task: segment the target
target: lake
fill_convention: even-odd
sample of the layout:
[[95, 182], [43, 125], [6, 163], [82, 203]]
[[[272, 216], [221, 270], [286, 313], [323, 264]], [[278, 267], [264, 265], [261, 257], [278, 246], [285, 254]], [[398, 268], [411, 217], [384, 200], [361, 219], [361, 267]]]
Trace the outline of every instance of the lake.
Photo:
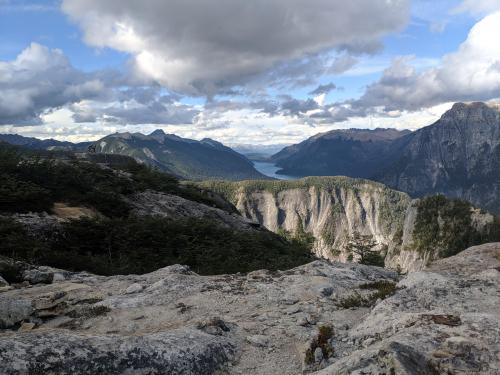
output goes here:
[[269, 162], [253, 161], [254, 166], [256, 170], [265, 175], [271, 177], [278, 179], [285, 180], [291, 180], [298, 179], [298, 177], [278, 174], [275, 173], [281, 168], [277, 166], [273, 163]]

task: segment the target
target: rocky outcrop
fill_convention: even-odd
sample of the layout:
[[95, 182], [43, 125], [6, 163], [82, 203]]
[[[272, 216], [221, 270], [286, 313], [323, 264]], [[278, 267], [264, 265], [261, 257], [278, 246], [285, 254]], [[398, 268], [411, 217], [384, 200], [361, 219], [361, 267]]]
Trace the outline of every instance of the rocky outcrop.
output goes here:
[[478, 102], [469, 104], [457, 103], [435, 123], [410, 133], [386, 129], [367, 130], [363, 129], [336, 130], [314, 136], [299, 144], [290, 146], [271, 157], [282, 169], [282, 174], [300, 176], [323, 175], [342, 175], [367, 178], [381, 182], [395, 189], [406, 192], [415, 198], [431, 194], [442, 193], [449, 197], [457, 197], [471, 202], [476, 206], [498, 214], [500, 209], [500, 107]]
[[50, 284], [12, 284], [7, 291], [0, 293], [0, 318], [4, 324], [0, 334], [0, 373], [19, 374], [156, 373], [183, 374], [295, 374], [319, 371], [317, 375], [362, 373], [367, 374], [393, 373], [410, 375], [448, 373], [480, 374], [493, 375], [500, 364], [499, 299], [497, 293], [500, 283], [500, 244], [489, 244], [469, 249], [456, 256], [436, 262], [427, 270], [413, 273], [402, 279], [394, 272], [377, 267], [318, 261], [287, 271], [255, 271], [248, 274], [199, 276], [184, 266], [170, 266], [149, 274], [105, 277], [52, 269], [53, 279]]
[[238, 214], [236, 210], [233, 214], [221, 209], [185, 199], [176, 195], [169, 194], [152, 191], [146, 191], [134, 195], [130, 197], [129, 201], [133, 207], [132, 214], [139, 216], [155, 216], [177, 220], [191, 218], [204, 219], [208, 219], [218, 223], [222, 226], [239, 230], [253, 230], [259, 228], [260, 224], [256, 221], [245, 218]]
[[[377, 244], [376, 248], [385, 255], [386, 266], [406, 272], [424, 268], [429, 261], [439, 256], [440, 248], [432, 249], [427, 247], [419, 251], [415, 245], [426, 230], [415, 231], [416, 220], [419, 214], [419, 200], [412, 200], [407, 194], [390, 189], [379, 183], [366, 180], [343, 177], [309, 177], [300, 180], [292, 181], [273, 181], [207, 182], [203, 185], [223, 195], [234, 204], [244, 217], [260, 223], [269, 230], [279, 233], [288, 233], [293, 236], [299, 236], [304, 233], [314, 236], [313, 252], [318, 256], [332, 260], [347, 262], [352, 254], [346, 249], [355, 232], [371, 237]], [[465, 207], [462, 211], [453, 211], [452, 215], [468, 216], [471, 222], [463, 228], [485, 232], [494, 219], [493, 215]], [[440, 211], [429, 213], [430, 219], [442, 226], [437, 232], [445, 232], [451, 229], [440, 223], [454, 220], [453, 216], [446, 219]], [[440, 243], [437, 247], [447, 246]], [[436, 205], [430, 201], [431, 207]]]
[[457, 103], [435, 123], [406, 136], [404, 148], [400, 156], [384, 167], [373, 178], [399, 190], [407, 192], [413, 196], [420, 196], [432, 193], [442, 193], [452, 197], [458, 197], [469, 201], [477, 206], [496, 213], [500, 213], [500, 111], [497, 107], [489, 106], [483, 103]]
[[359, 340], [369, 340], [370, 344], [334, 364], [317, 375], [352, 373], [356, 372], [368, 374], [390, 373], [407, 374], [495, 374], [500, 364], [498, 341], [500, 337], [499, 323], [500, 317], [498, 289], [500, 285], [500, 244], [488, 244], [468, 249], [456, 256], [435, 262], [427, 270], [410, 274], [398, 283], [398, 293], [376, 305], [357, 327], [350, 332], [353, 337]]

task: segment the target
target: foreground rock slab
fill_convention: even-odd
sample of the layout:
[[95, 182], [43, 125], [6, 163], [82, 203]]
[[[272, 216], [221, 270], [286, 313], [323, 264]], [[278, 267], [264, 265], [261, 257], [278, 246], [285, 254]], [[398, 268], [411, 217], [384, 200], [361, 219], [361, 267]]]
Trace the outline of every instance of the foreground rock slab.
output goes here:
[[0, 374], [77, 374], [100, 373], [136, 374], [295, 374], [316, 372], [320, 374], [495, 374], [500, 365], [500, 244], [488, 244], [469, 249], [456, 256], [433, 263], [429, 269], [402, 277], [391, 271], [375, 267], [317, 261], [288, 271], [270, 272], [265, 270], [233, 275], [201, 276], [180, 265], [167, 267], [149, 274], [106, 277], [42, 268], [43, 272], [51, 274], [52, 283], [14, 283], [0, 294]]

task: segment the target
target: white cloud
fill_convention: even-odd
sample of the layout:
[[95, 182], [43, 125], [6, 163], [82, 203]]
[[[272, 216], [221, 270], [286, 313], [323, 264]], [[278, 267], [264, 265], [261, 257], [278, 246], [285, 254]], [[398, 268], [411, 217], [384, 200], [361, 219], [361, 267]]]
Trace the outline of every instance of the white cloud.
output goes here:
[[500, 0], [463, 0], [461, 4], [452, 11], [456, 13], [467, 12], [477, 15], [480, 14], [485, 14], [496, 11], [500, 10]]
[[22, 123], [31, 124], [40, 122], [40, 115], [49, 110], [87, 98], [94, 98], [102, 94], [104, 86], [100, 80], [93, 76], [79, 71], [73, 68], [61, 50], [56, 49], [52, 50], [33, 42], [12, 61], [0, 61], [0, 124], [14, 123], [18, 124]]
[[[82, 27], [86, 43], [98, 47], [109, 47], [132, 54], [137, 71], [143, 75], [169, 88], [193, 94], [215, 94], [221, 89], [244, 83], [252, 77], [275, 67], [281, 63], [317, 54], [334, 48], [352, 53], [373, 52], [380, 44], [381, 37], [402, 27], [406, 23], [409, 5], [409, 0], [359, 0], [355, 2], [336, 0], [250, 0], [246, 1], [224, 0], [202, 1], [187, 0], [179, 1], [151, 0], [145, 3], [134, 0], [63, 0], [62, 9]], [[336, 64], [348, 67], [354, 61], [345, 59]], [[334, 63], [332, 69], [339, 69]]]
[[353, 108], [362, 108], [367, 109], [383, 106], [386, 111], [399, 110], [417, 110], [444, 102], [453, 101], [487, 100], [500, 97], [500, 44], [497, 39], [500, 34], [500, 11], [487, 16], [477, 23], [470, 31], [467, 38], [460, 46], [456, 52], [444, 56], [438, 66], [420, 71], [411, 64], [411, 57], [402, 57], [395, 59], [390, 67], [385, 70], [380, 80], [368, 86], [366, 91], [360, 99], [352, 102]]
[[48, 48], [33, 42], [12, 61], [0, 61], [0, 124], [29, 125], [41, 125], [46, 115], [63, 107], [69, 108], [73, 113], [73, 118], [77, 123], [102, 122], [121, 124], [191, 124], [194, 116], [198, 114], [199, 110], [179, 103], [179, 95], [164, 94], [160, 87], [156, 86], [143, 87], [135, 86], [136, 82], [129, 80], [126, 75], [110, 70], [86, 73], [74, 68], [61, 50]]

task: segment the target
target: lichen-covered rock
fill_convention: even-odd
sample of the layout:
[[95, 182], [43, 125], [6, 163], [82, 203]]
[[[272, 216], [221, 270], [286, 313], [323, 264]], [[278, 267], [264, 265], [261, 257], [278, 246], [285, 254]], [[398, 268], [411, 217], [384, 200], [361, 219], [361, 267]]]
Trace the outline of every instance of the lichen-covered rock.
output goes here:
[[[463, 374], [494, 375], [500, 364], [500, 302], [498, 294], [500, 287], [500, 244], [489, 244], [468, 249], [456, 256], [435, 262], [426, 270], [402, 278], [390, 270], [360, 265], [317, 261], [286, 271], [258, 271], [248, 274], [200, 276], [181, 265], [166, 267], [145, 275], [122, 275], [108, 277], [52, 270], [56, 276], [52, 283], [22, 286], [0, 293], [0, 374], [86, 374], [90, 373], [247, 374], [264, 375], [275, 374], [292, 375], [319, 370], [318, 374]], [[28, 331], [18, 330], [21, 326], [32, 328]]]
[[23, 280], [22, 275], [25, 270], [29, 268], [28, 264], [18, 261], [13, 260], [4, 256], [0, 256], [0, 276], [9, 283], [21, 282]]
[[134, 214], [141, 216], [155, 216], [178, 219], [181, 218], [200, 218], [213, 220], [223, 226], [239, 230], [253, 230], [259, 226], [258, 222], [246, 219], [236, 213], [230, 213], [221, 209], [194, 202], [175, 195], [151, 191], [146, 191], [135, 195], [131, 197], [130, 201], [134, 208]]
[[369, 344], [359, 350], [349, 352], [330, 367], [322, 371], [318, 375], [348, 374], [353, 373], [373, 374], [388, 373], [413, 375], [422, 374], [482, 374], [495, 375], [500, 367], [500, 297], [497, 292], [500, 288], [500, 273], [497, 269], [500, 265], [500, 244], [496, 243], [473, 247], [453, 257], [440, 260], [432, 264], [428, 270], [410, 274], [398, 283], [399, 290], [395, 295], [377, 304], [361, 322], [349, 331], [349, 337], [356, 343], [371, 338]]
[[49, 284], [53, 282], [54, 274], [49, 267], [39, 267], [41, 268], [30, 269], [23, 272], [23, 279], [31, 284], [37, 284], [42, 283]]
[[9, 284], [1, 275], [0, 277], [0, 287], [4, 287], [9, 286]]
[[10, 328], [23, 321], [24, 320], [29, 318], [34, 311], [31, 300], [19, 298], [9, 298], [5, 296], [6, 292], [0, 295], [0, 328]]
[[35, 332], [10, 334], [3, 336], [0, 342], [0, 372], [5, 375], [24, 374], [126, 374], [213, 374], [233, 357], [234, 347], [230, 341], [224, 338], [208, 335], [199, 331], [184, 329], [137, 336], [105, 335], [91, 335], [77, 334], [62, 330], [56, 330], [49, 332]]

